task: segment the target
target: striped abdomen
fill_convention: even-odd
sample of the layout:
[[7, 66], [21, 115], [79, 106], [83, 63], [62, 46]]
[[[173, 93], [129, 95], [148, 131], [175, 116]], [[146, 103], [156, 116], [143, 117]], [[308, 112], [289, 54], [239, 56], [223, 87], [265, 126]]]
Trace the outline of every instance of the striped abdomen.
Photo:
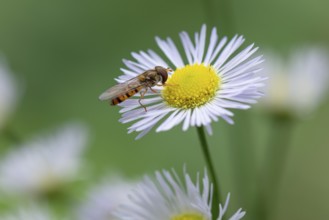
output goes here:
[[144, 86], [141, 86], [134, 88], [125, 93], [122, 94], [112, 99], [111, 102], [112, 105], [116, 105], [124, 101], [130, 97], [134, 95], [140, 91], [143, 87]]

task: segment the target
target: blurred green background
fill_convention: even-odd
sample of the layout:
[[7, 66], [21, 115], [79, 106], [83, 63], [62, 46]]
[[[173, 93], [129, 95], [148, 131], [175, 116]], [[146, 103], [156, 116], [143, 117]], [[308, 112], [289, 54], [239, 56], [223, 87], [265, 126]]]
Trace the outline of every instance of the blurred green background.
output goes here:
[[[329, 46], [329, 1], [323, 0], [306, 1], [300, 0], [256, 1], [258, 0], [210, 1], [192, 0], [179, 1], [169, 0], [165, 1], [127, 0], [120, 1], [34, 0], [25, 1], [11, 0], [0, 0], [0, 50], [5, 56], [11, 69], [19, 81], [22, 92], [21, 100], [9, 124], [11, 128], [22, 140], [26, 140], [38, 133], [55, 128], [65, 122], [75, 120], [84, 121], [89, 127], [92, 136], [85, 156], [90, 167], [91, 176], [96, 178], [114, 170], [119, 170], [131, 177], [135, 177], [161, 169], [174, 168], [180, 172], [185, 163], [190, 173], [202, 171], [205, 166], [195, 129], [182, 132], [180, 127], [161, 133], [152, 132], [140, 140], [134, 141], [136, 134], [127, 134], [127, 126], [119, 123], [119, 107], [112, 107], [98, 100], [99, 94], [109, 87], [115, 84], [114, 78], [119, 76], [123, 58], [131, 59], [131, 52], [151, 48], [160, 53], [153, 37], [171, 37], [178, 43], [178, 33], [184, 30], [191, 34], [199, 30], [202, 24], [214, 25], [218, 27], [220, 36], [231, 36], [235, 33], [244, 35], [246, 39], [244, 46], [254, 42], [260, 47], [259, 54], [264, 50], [273, 49], [285, 54], [291, 49], [313, 44]], [[329, 98], [325, 102], [312, 117], [296, 126], [279, 196], [280, 200], [276, 219], [329, 219], [329, 172], [328, 148]], [[256, 161], [259, 168], [269, 130], [266, 117], [254, 108], [248, 111], [236, 111], [235, 125], [231, 126], [222, 121], [213, 124], [214, 135], [208, 138], [222, 188], [224, 193], [231, 192], [232, 196], [231, 208], [246, 207], [239, 194], [234, 179], [232, 164], [236, 156], [231, 149], [231, 138], [238, 140], [251, 138], [252, 146], [241, 145], [245, 152], [257, 152], [258, 157]], [[1, 152], [15, 145], [11, 140], [1, 137]], [[243, 185], [244, 178], [251, 178], [244, 173], [239, 184]], [[252, 129], [245, 130], [246, 124], [252, 125]]]

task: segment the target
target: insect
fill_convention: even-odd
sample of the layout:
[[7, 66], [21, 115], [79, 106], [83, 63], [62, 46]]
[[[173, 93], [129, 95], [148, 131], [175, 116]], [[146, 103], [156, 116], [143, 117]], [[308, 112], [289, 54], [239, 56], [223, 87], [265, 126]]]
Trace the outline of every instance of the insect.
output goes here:
[[99, 98], [101, 101], [109, 100], [111, 105], [116, 105], [122, 102], [139, 92], [141, 96], [138, 101], [141, 106], [147, 111], [146, 107], [141, 103], [141, 101], [148, 90], [149, 89], [155, 93], [157, 92], [151, 88], [154, 86], [164, 86], [167, 80], [168, 76], [168, 72], [173, 71], [169, 68], [165, 68], [160, 66], [155, 66], [155, 68], [144, 72], [137, 76], [122, 83], [120, 83], [110, 88], [100, 95]]

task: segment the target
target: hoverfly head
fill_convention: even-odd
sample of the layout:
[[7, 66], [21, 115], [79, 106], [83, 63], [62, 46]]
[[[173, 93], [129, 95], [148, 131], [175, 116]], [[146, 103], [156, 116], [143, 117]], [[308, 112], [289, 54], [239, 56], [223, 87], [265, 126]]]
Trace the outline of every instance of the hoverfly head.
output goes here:
[[163, 85], [164, 85], [168, 78], [168, 71], [172, 71], [171, 70], [170, 68], [167, 69], [160, 66], [156, 66], [155, 69], [157, 72], [161, 77], [161, 81]]

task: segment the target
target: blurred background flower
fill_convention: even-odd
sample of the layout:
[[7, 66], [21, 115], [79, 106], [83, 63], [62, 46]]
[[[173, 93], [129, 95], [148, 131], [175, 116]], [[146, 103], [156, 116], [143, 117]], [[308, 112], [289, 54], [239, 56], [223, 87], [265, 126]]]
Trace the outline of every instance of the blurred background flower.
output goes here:
[[87, 137], [87, 132], [85, 127], [80, 124], [68, 124], [59, 129], [56, 133], [48, 136], [41, 136], [19, 146], [15, 146], [0, 159], [0, 190], [5, 194], [12, 194], [23, 197], [26, 196], [32, 197], [37, 196], [46, 196], [60, 191], [67, 184], [77, 180], [79, 172], [82, 171], [82, 154], [86, 145]]
[[269, 131], [268, 140], [264, 146], [265, 152], [260, 171], [261, 171], [258, 184], [260, 185], [258, 197], [258, 208], [257, 212], [258, 217], [253, 217], [260, 219], [268, 219], [270, 215], [274, 215], [279, 202], [278, 195], [282, 183], [282, 179], [286, 171], [286, 167], [291, 157], [295, 157], [291, 153], [291, 149], [299, 119], [304, 119], [314, 115], [316, 109], [324, 99], [328, 90], [329, 70], [329, 57], [328, 53], [324, 48], [316, 47], [305, 47], [292, 51], [287, 58], [283, 55], [278, 55], [273, 52], [269, 52], [266, 56], [266, 60], [263, 71], [269, 78], [262, 104], [267, 113], [267, 119]]
[[90, 189], [85, 199], [77, 210], [77, 220], [88, 220], [92, 219], [97, 220], [101, 220], [116, 219], [113, 214], [119, 209], [119, 205], [126, 204], [130, 204], [131, 202], [128, 197], [128, 195], [135, 187], [136, 183], [130, 180], [125, 179], [121, 177], [117, 175], [112, 175], [104, 180], [99, 184]]
[[265, 93], [264, 102], [266, 108], [273, 113], [282, 114], [288, 114], [302, 117], [309, 116], [319, 105], [323, 100], [327, 94], [329, 83], [329, 54], [325, 49], [318, 47], [311, 47], [307, 48], [300, 48], [292, 52], [288, 57], [280, 56], [272, 52], [266, 55], [266, 60], [263, 71], [269, 78], [267, 89]]
[[28, 204], [30, 205], [26, 205], [18, 207], [14, 210], [12, 212], [0, 215], [0, 219], [3, 220], [57, 220], [59, 219], [54, 217], [49, 209], [43, 206], [35, 204]]

